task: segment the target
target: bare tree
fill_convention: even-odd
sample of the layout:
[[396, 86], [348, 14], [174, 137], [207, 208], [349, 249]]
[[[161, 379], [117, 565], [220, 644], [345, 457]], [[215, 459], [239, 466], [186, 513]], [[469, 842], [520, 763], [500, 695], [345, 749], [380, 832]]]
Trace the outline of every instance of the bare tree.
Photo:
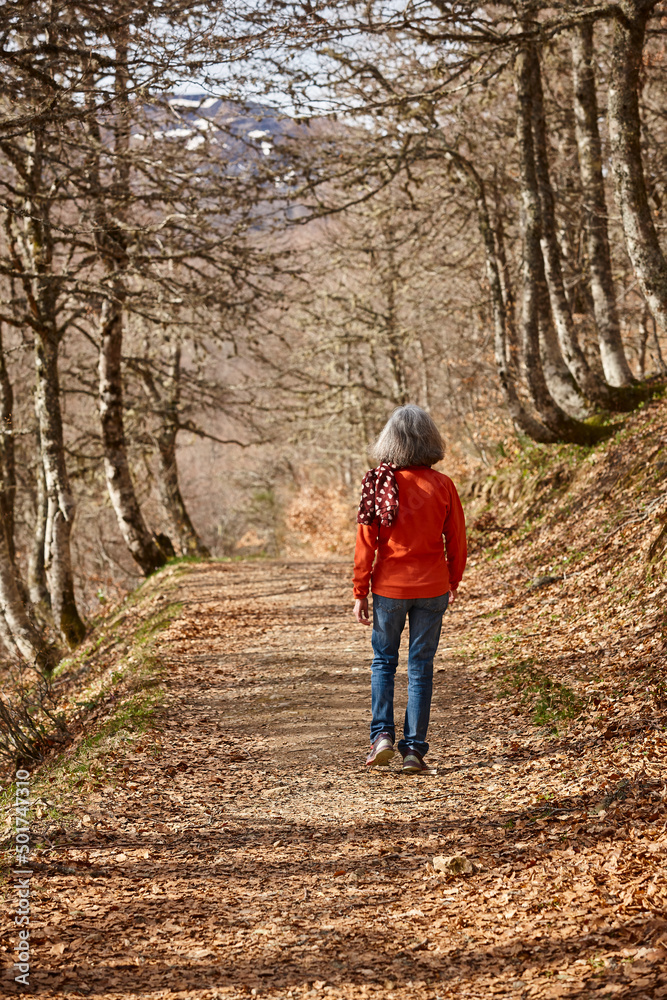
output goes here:
[[16, 564], [15, 537], [16, 467], [13, 416], [13, 390], [6, 363], [2, 326], [0, 321], [0, 516], [5, 531], [8, 557], [12, 566]]
[[[547, 146], [547, 127], [545, 115], [540, 62], [537, 46], [529, 43], [526, 47], [526, 58], [530, 64], [530, 95], [533, 153], [535, 160], [535, 174], [540, 210], [540, 238], [546, 283], [553, 321], [557, 331], [559, 345], [568, 368], [577, 385], [587, 398], [597, 403], [606, 404], [611, 400], [605, 385], [590, 367], [578, 342], [564, 286], [561, 263], [561, 254], [558, 241], [554, 194], [551, 182]], [[523, 113], [524, 102], [519, 101], [519, 114]]]
[[611, 386], [620, 387], [631, 383], [634, 379], [624, 351], [617, 308], [608, 232], [606, 196], [604, 187], [602, 146], [598, 124], [599, 115], [595, 77], [594, 38], [594, 22], [588, 20], [580, 23], [572, 32], [571, 44], [574, 86], [574, 109], [579, 167], [582, 187], [591, 289], [602, 363], [606, 379]]
[[169, 345], [169, 356], [165, 371], [156, 373], [151, 366], [145, 363], [136, 366], [139, 370], [143, 381], [153, 405], [153, 412], [157, 418], [157, 426], [153, 436], [156, 446], [158, 469], [158, 486], [161, 503], [168, 515], [175, 536], [178, 540], [181, 555], [189, 556], [210, 557], [210, 552], [201, 540], [192, 522], [181, 491], [179, 480], [176, 448], [178, 434], [187, 422], [183, 415], [181, 403], [182, 387], [182, 349], [179, 342]]
[[470, 189], [476, 204], [479, 228], [485, 250], [486, 266], [493, 311], [494, 329], [494, 353], [498, 378], [509, 413], [516, 430], [536, 441], [544, 443], [553, 443], [557, 438], [557, 434], [531, 415], [520, 399], [508, 358], [508, 331], [513, 332], [513, 298], [507, 287], [507, 277], [503, 288], [502, 272], [507, 269], [504, 251], [502, 231], [493, 228], [487, 201], [484, 182], [473, 164], [456, 152], [451, 154], [459, 174]]
[[[100, 315], [99, 340], [99, 408], [107, 487], [121, 533], [131, 554], [147, 576], [166, 562], [166, 556], [147, 527], [134, 489], [128, 456], [124, 429], [122, 356], [124, 308], [127, 297], [126, 276], [129, 267], [127, 211], [132, 201], [130, 186], [130, 146], [131, 122], [128, 92], [128, 64], [127, 24], [119, 28], [111, 23], [109, 44], [114, 45], [114, 99], [110, 121], [108, 109], [105, 113], [105, 135], [103, 139], [98, 117], [98, 108], [90, 70], [87, 74], [90, 88], [87, 95], [89, 149], [86, 157], [87, 197], [90, 203], [90, 215], [95, 221], [97, 247], [105, 274], [102, 289], [103, 301]], [[108, 190], [103, 187], [100, 162], [103, 155], [111, 159]]]
[[38, 420], [46, 484], [47, 512], [45, 559], [54, 618], [61, 633], [70, 646], [78, 645], [86, 631], [75, 601], [70, 541], [75, 509], [67, 468], [64, 443], [58, 363], [59, 346], [65, 330], [59, 315], [63, 276], [54, 272], [54, 243], [51, 214], [53, 197], [45, 173], [44, 153], [45, 135], [35, 131], [25, 139], [21, 150], [5, 148], [16, 168], [25, 218], [23, 227], [10, 218], [8, 234], [12, 272], [22, 284], [25, 297], [25, 317], [34, 334], [36, 375], [35, 406]]
[[544, 264], [542, 253], [542, 209], [535, 163], [533, 121], [534, 54], [528, 45], [519, 49], [515, 59], [515, 80], [517, 99], [517, 144], [519, 152], [522, 190], [522, 223], [524, 246], [522, 278], [522, 338], [523, 358], [527, 380], [533, 402], [543, 423], [562, 440], [585, 442], [591, 440], [593, 429], [568, 416], [554, 400], [545, 379], [540, 352], [540, 309], [545, 287]]
[[617, 198], [621, 213], [627, 249], [644, 296], [652, 313], [663, 330], [667, 331], [667, 262], [659, 241], [648, 200], [641, 148], [641, 120], [639, 106], [640, 75], [647, 25], [654, 10], [658, 5], [657, 0], [624, 0], [617, 8], [614, 19], [614, 39], [612, 51], [608, 109], [613, 171]]

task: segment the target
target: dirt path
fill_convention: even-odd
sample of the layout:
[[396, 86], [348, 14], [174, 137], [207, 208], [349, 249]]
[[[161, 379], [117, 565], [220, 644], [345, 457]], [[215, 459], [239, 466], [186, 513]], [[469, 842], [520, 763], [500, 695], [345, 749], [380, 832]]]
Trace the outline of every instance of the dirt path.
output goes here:
[[[86, 808], [94, 838], [64, 846], [50, 857], [61, 866], [46, 879], [31, 988], [41, 996], [142, 997], [363, 997], [402, 1000], [453, 997], [667, 997], [665, 928], [660, 882], [639, 899], [631, 884], [642, 886], [641, 836], [629, 847], [604, 820], [604, 808], [590, 820], [590, 798], [574, 799], [591, 773], [578, 751], [548, 742], [522, 717], [503, 713], [484, 671], [461, 645], [461, 636], [479, 621], [487, 605], [473, 590], [447, 618], [438, 659], [431, 736], [435, 776], [403, 777], [396, 762], [386, 773], [366, 772], [363, 763], [368, 743], [370, 634], [351, 620], [347, 565], [250, 563], [196, 566], [178, 584], [184, 612], [165, 634], [160, 652], [170, 671], [163, 729], [116, 763], [115, 778]], [[433, 871], [434, 855], [466, 856], [476, 871], [461, 876]], [[557, 795], [546, 819], [535, 807], [547, 787]], [[626, 866], [624, 911], [612, 878]], [[402, 717], [405, 674], [402, 664], [396, 715]]]

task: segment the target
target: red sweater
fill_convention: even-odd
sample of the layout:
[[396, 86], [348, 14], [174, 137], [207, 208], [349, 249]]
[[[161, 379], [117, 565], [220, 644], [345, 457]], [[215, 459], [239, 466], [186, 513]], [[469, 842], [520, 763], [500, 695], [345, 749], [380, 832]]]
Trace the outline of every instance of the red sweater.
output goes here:
[[399, 498], [398, 515], [391, 527], [358, 525], [354, 569], [354, 599], [367, 597], [372, 576], [372, 592], [384, 597], [404, 599], [439, 596], [456, 589], [462, 577], [467, 557], [464, 513], [455, 486], [448, 477], [426, 466], [417, 466], [396, 470]]

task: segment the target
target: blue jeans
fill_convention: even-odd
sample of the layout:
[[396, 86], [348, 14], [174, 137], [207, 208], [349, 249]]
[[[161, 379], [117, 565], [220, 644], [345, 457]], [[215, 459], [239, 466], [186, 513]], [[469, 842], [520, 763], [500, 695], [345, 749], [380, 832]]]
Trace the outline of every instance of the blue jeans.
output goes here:
[[398, 749], [404, 755], [410, 748], [424, 756], [430, 748], [426, 738], [429, 721], [432, 692], [433, 661], [439, 642], [443, 615], [449, 602], [449, 594], [431, 598], [393, 599], [373, 594], [373, 620], [372, 643], [374, 654], [371, 679], [372, 717], [370, 734], [371, 742], [383, 731], [395, 738], [393, 703], [394, 695], [394, 681], [402, 632], [408, 617], [409, 623], [408, 702], [405, 717], [403, 739], [398, 742]]

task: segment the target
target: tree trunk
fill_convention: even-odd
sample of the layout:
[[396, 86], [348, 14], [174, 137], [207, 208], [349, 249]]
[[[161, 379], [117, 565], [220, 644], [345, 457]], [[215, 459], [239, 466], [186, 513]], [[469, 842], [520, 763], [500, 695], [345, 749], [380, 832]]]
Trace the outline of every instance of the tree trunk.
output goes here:
[[393, 233], [390, 228], [386, 235], [388, 264], [387, 269], [382, 277], [386, 299], [387, 307], [385, 318], [385, 327], [388, 349], [387, 351], [392, 375], [394, 401], [397, 406], [405, 405], [410, 398], [406, 375], [404, 354], [405, 344], [399, 326], [398, 309], [396, 299], [396, 270], [393, 246]]
[[530, 394], [541, 421], [560, 440], [586, 443], [599, 435], [590, 427], [570, 417], [552, 398], [545, 379], [540, 350], [540, 327], [541, 301], [544, 296], [544, 266], [541, 241], [541, 210], [535, 166], [532, 125], [532, 102], [531, 95], [533, 58], [529, 49], [524, 47], [516, 54], [515, 83], [517, 98], [517, 141], [519, 150], [522, 204], [521, 221], [524, 248], [522, 272], [522, 301], [521, 336], [524, 365]]
[[[147, 576], [166, 563], [167, 557], [146, 525], [134, 487], [131, 474], [124, 428], [122, 354], [126, 292], [123, 276], [128, 266], [127, 237], [121, 225], [127, 206], [131, 203], [130, 182], [130, 121], [127, 92], [127, 26], [118, 29], [115, 53], [115, 120], [112, 126], [114, 138], [114, 174], [111, 192], [102, 188], [99, 159], [103, 145], [97, 118], [97, 108], [91, 96], [88, 101], [88, 129], [91, 145], [86, 164], [97, 227], [96, 242], [107, 276], [105, 288], [106, 295], [100, 316], [99, 405], [107, 487], [121, 533], [132, 556]], [[111, 218], [105, 200], [111, 195], [115, 199]]]
[[538, 442], [551, 443], [557, 440], [556, 435], [543, 424], [528, 413], [519, 398], [508, 358], [507, 333], [514, 321], [508, 311], [502, 284], [497, 244], [492, 227], [483, 181], [472, 164], [462, 157], [452, 155], [458, 173], [474, 197], [479, 228], [484, 246], [487, 276], [491, 295], [494, 323], [494, 351], [497, 374], [506, 405], [516, 431]]
[[210, 557], [210, 553], [199, 537], [192, 523], [180, 490], [176, 454], [176, 434], [173, 426], [164, 426], [157, 435], [158, 457], [158, 482], [161, 501], [168, 515], [174, 531], [178, 539], [181, 555]]
[[656, 358], [659, 373], [663, 375], [667, 373], [667, 367], [663, 356], [659, 338], [657, 324], [654, 317], [652, 317], [652, 326], [653, 338], [655, 346]]
[[54, 650], [47, 645], [37, 629], [28, 617], [17, 583], [4, 530], [0, 530], [0, 612], [5, 628], [0, 629], [0, 633], [5, 643], [11, 642], [9, 652], [16, 650], [21, 657], [42, 672], [52, 672], [56, 662]]
[[75, 506], [70, 487], [65, 458], [59, 386], [57, 337], [43, 331], [35, 336], [36, 370], [36, 408], [39, 424], [48, 506], [45, 547], [46, 565], [55, 624], [70, 647], [75, 647], [85, 636], [85, 627], [78, 613], [74, 593], [74, 584], [71, 560], [70, 540], [75, 512]]
[[546, 285], [542, 259], [538, 256], [535, 261], [536, 271], [539, 275], [538, 286], [538, 303], [539, 325], [540, 353], [545, 380], [550, 393], [556, 403], [566, 414], [581, 420], [591, 413], [590, 407], [586, 405], [567, 366], [564, 362], [557, 334], [553, 323]]
[[[158, 473], [158, 484], [161, 501], [178, 538], [181, 554], [210, 558], [210, 552], [201, 540], [191, 520], [180, 489], [176, 452], [177, 435], [180, 427], [179, 418], [180, 395], [181, 353], [180, 344], [173, 347], [169, 372], [165, 389], [165, 398], [158, 402], [160, 415], [160, 428], [157, 435]], [[157, 402], [158, 396], [154, 382], [150, 379], [149, 389]]]
[[649, 336], [649, 320], [651, 315], [647, 306], [645, 305], [639, 325], [639, 340], [638, 363], [638, 376], [641, 381], [646, 377], [646, 355]]
[[[591, 408], [582, 395], [563, 357], [560, 342], [553, 322], [551, 305], [545, 272], [543, 251], [535, 255], [535, 272], [537, 279], [540, 354], [545, 381], [550, 394], [558, 406], [568, 415], [580, 420], [585, 418], [591, 414]], [[541, 227], [541, 206], [539, 211]]]
[[646, 27], [652, 11], [657, 5], [656, 0], [623, 0], [615, 17], [608, 104], [612, 162], [616, 195], [621, 215], [627, 250], [646, 302], [661, 328], [667, 332], [667, 263], [658, 239], [648, 200], [641, 151], [641, 127], [638, 92]]
[[606, 197], [602, 169], [602, 147], [598, 124], [598, 108], [595, 79], [593, 42], [594, 28], [592, 21], [584, 21], [574, 29], [571, 44], [573, 68], [575, 128], [582, 190], [590, 274], [590, 284], [602, 363], [606, 380], [612, 386], [618, 387], [630, 384], [634, 379], [624, 351], [616, 302], [608, 233]]
[[10, 561], [18, 590], [22, 601], [27, 605], [29, 601], [29, 596], [16, 561], [15, 528], [15, 508], [17, 484], [16, 479], [15, 441], [13, 421], [13, 389], [6, 366], [1, 323], [0, 325], [0, 515], [7, 545], [7, 555]]
[[13, 390], [6, 367], [2, 334], [2, 326], [0, 323], [0, 514], [5, 533], [7, 545], [7, 555], [12, 566], [15, 567], [15, 507], [16, 485], [15, 450], [13, 423]]
[[69, 484], [64, 448], [58, 367], [59, 336], [57, 325], [59, 284], [53, 271], [53, 245], [49, 214], [49, 193], [45, 188], [42, 176], [42, 134], [34, 133], [25, 138], [28, 149], [25, 174], [25, 201], [26, 213], [24, 225], [26, 266], [21, 277], [33, 320], [36, 370], [35, 405], [39, 428], [47, 496], [47, 521], [45, 543], [45, 560], [55, 624], [70, 647], [76, 646], [84, 637], [85, 629], [75, 602], [70, 543], [75, 507]]
[[99, 407], [107, 487], [121, 532], [131, 554], [146, 576], [166, 563], [166, 557], [147, 528], [135, 492], [130, 471], [124, 431], [123, 410], [122, 371], [123, 307], [124, 287], [117, 281], [110, 296], [103, 305], [101, 319], [99, 366]]
[[4, 615], [0, 610], [0, 641], [9, 657], [21, 658], [13, 635]]
[[430, 398], [431, 397], [428, 364], [427, 364], [425, 347], [421, 336], [416, 335], [416, 343], [419, 353], [419, 371], [420, 397], [420, 404], [422, 408], [429, 412], [431, 407]]
[[497, 265], [501, 286], [501, 294], [506, 315], [505, 359], [512, 373], [519, 371], [520, 367], [516, 334], [516, 297], [505, 246], [505, 230], [502, 212], [500, 208], [497, 187], [494, 181], [495, 208], [494, 217], [495, 222], [494, 227], [495, 238], [494, 243], [497, 259]]
[[579, 388], [588, 399], [598, 404], [609, 405], [610, 397], [607, 386], [590, 367], [578, 343], [564, 285], [555, 211], [555, 201], [550, 176], [548, 155], [546, 126], [539, 54], [536, 45], [530, 44], [526, 50], [530, 66], [531, 91], [529, 96], [533, 135], [533, 147], [541, 220], [541, 232], [540, 237], [549, 301], [561, 351], [567, 366]]
[[43, 614], [47, 613], [50, 608], [51, 602], [46, 580], [45, 563], [45, 547], [48, 506], [44, 470], [38, 431], [38, 457], [35, 470], [36, 485], [35, 508], [35, 521], [31, 548], [29, 556], [28, 573], [28, 590], [31, 603], [37, 610]]
[[646, 361], [649, 348], [649, 341], [652, 337], [655, 350], [650, 352], [655, 358], [658, 373], [662, 375], [667, 374], [667, 368], [662, 353], [656, 321], [652, 314], [645, 303], [639, 326], [638, 378], [642, 379], [646, 378], [648, 374]]

